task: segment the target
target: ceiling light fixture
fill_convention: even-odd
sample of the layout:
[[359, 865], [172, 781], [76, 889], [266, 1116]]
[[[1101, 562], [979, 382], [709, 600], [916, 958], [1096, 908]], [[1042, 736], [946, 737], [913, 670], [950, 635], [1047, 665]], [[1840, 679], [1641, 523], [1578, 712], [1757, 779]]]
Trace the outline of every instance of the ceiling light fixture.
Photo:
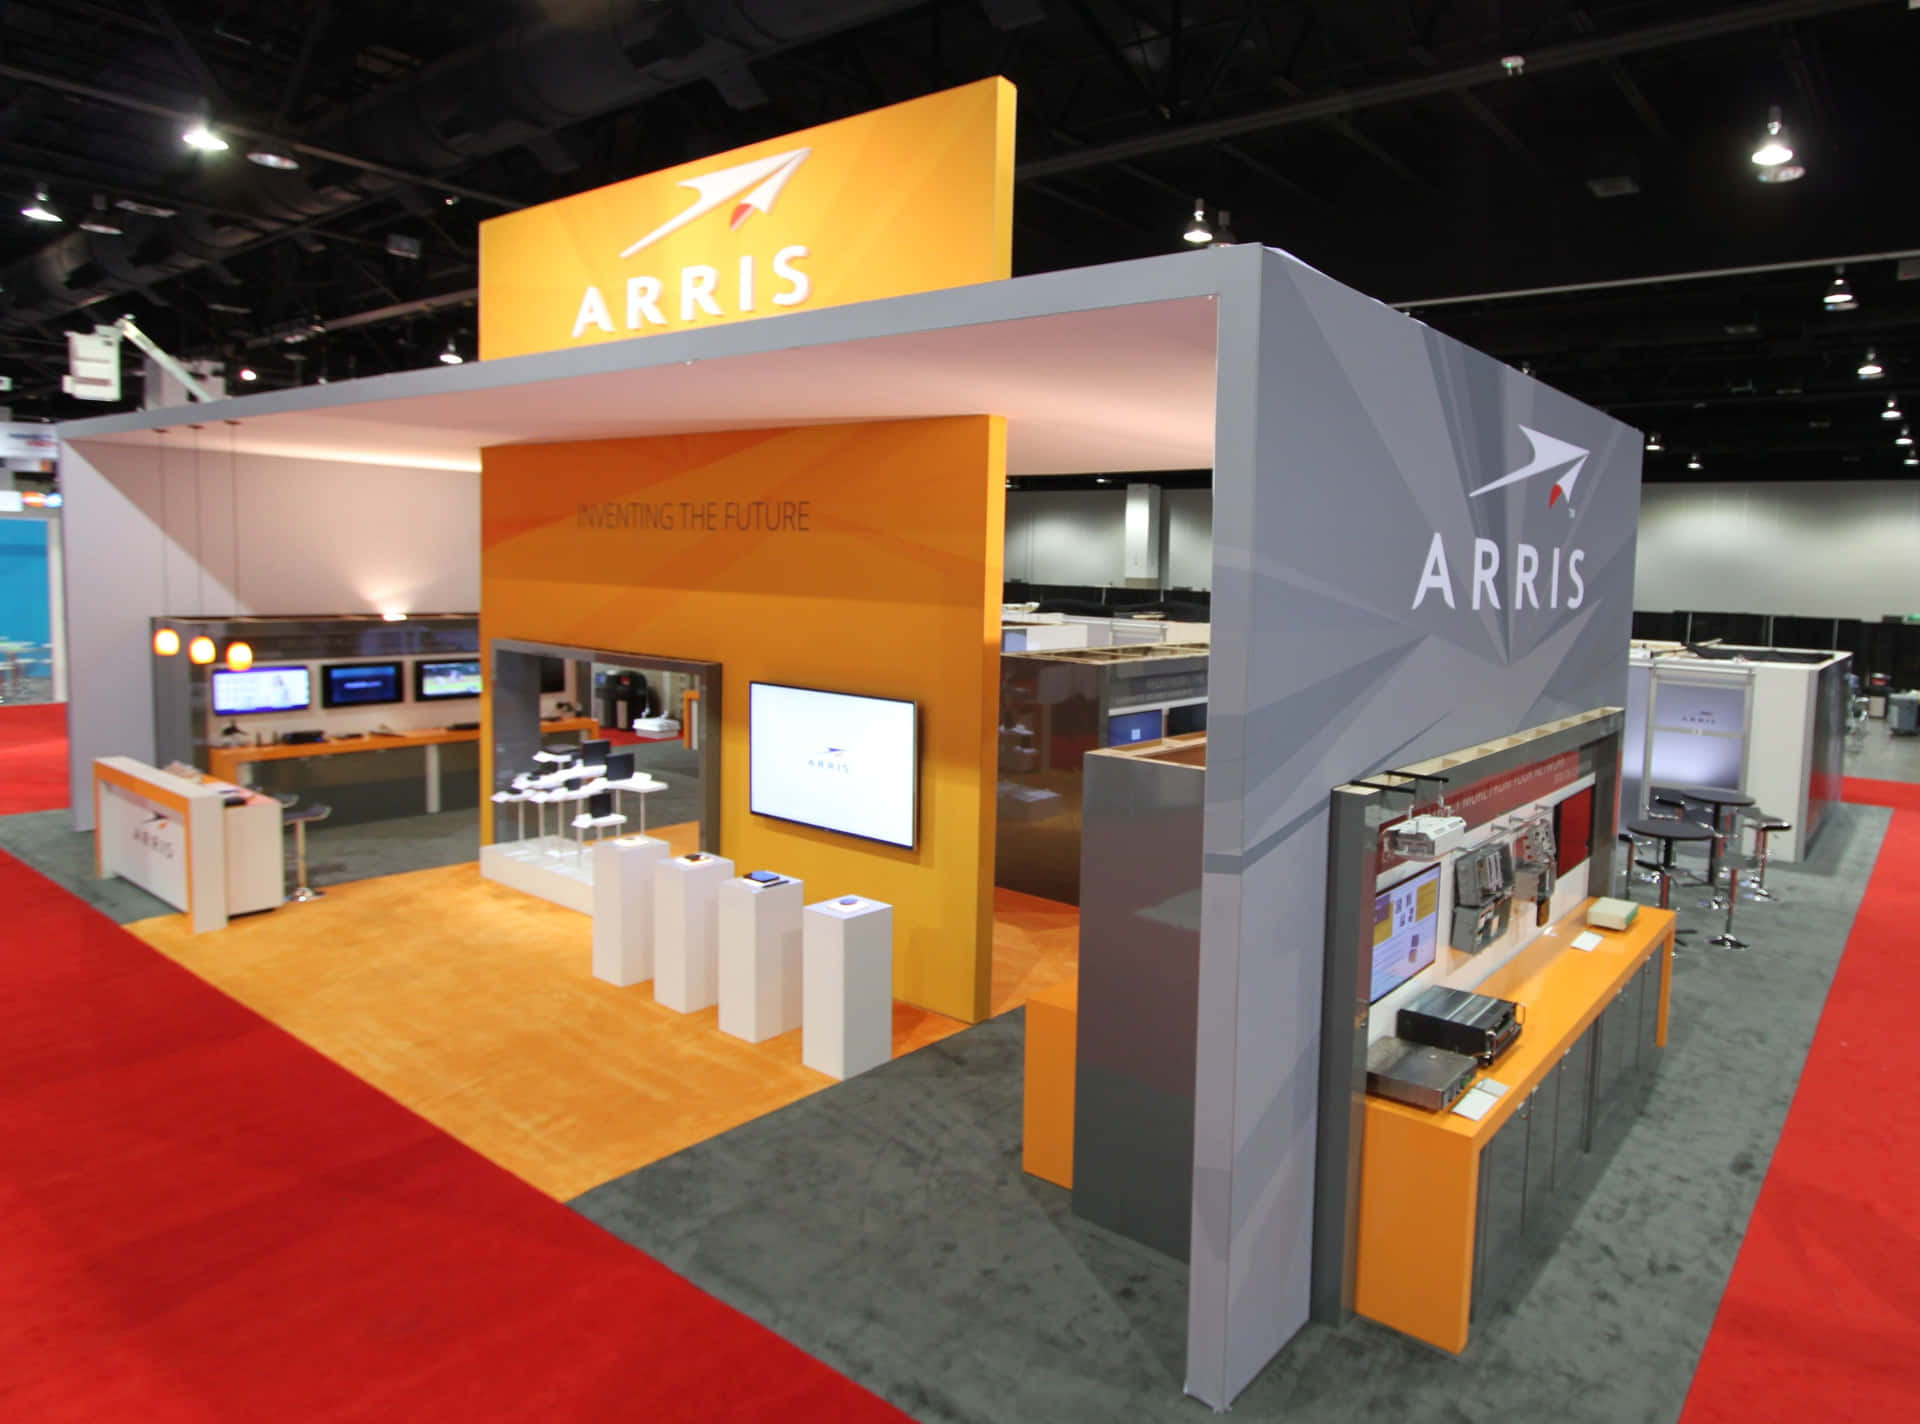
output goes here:
[[445, 348], [438, 354], [438, 360], [444, 364], [453, 365], [463, 364], [464, 358], [458, 350], [453, 338], [449, 337]]
[[1889, 397], [1885, 408], [1881, 413], [1881, 418], [1891, 421], [1900, 420], [1904, 418], [1897, 404], [1896, 398]]
[[1903, 425], [1900, 434], [1893, 440], [1897, 447], [1912, 447], [1914, 442], [1908, 428]]
[[1843, 266], [1838, 266], [1833, 280], [1822, 299], [1825, 309], [1831, 312], [1855, 310], [1858, 305], [1845, 280]]
[[204, 120], [196, 123], [181, 134], [182, 141], [188, 146], [198, 151], [211, 153], [226, 151], [230, 146], [226, 140], [209, 128]]
[[1645, 450], [1649, 452], [1661, 452], [1664, 448], [1657, 433], [1648, 435], [1645, 445]]
[[243, 382], [253, 382], [258, 380], [258, 373], [252, 367], [244, 366], [237, 373], [239, 380]]
[[301, 167], [300, 161], [294, 154], [283, 146], [272, 144], [263, 144], [249, 150], [245, 156], [250, 163], [275, 171], [294, 171]]
[[1213, 233], [1206, 220], [1203, 199], [1196, 197], [1191, 221], [1183, 236], [1187, 242], [1197, 245], [1204, 245], [1213, 242]]
[[1902, 462], [1906, 466], [1920, 466], [1920, 455], [1909, 453]]
[[1697, 453], [1690, 456], [1686, 468], [1695, 471], [1699, 470], [1704, 467], [1700, 457]]
[[34, 200], [20, 210], [22, 216], [34, 221], [46, 223], [61, 223], [63, 219], [60, 214], [51, 208], [48, 194], [44, 186], [35, 190]]
[[114, 206], [118, 209], [141, 216], [159, 219], [173, 218], [178, 210], [125, 197], [115, 200]]
[[1857, 376], [1861, 379], [1865, 380], [1882, 378], [1886, 369], [1878, 362], [1875, 351], [1869, 349], [1866, 353], [1863, 361], [1857, 369]]
[[110, 219], [107, 198], [102, 194], [95, 194], [92, 200], [92, 212], [78, 223], [80, 229], [97, 235], [110, 236], [123, 235], [124, 229]]
[[1762, 139], [1750, 158], [1759, 170], [1757, 176], [1761, 182], [1780, 183], [1795, 181], [1806, 173], [1804, 166], [1794, 162], [1794, 149], [1781, 121], [1781, 109], [1772, 105]]

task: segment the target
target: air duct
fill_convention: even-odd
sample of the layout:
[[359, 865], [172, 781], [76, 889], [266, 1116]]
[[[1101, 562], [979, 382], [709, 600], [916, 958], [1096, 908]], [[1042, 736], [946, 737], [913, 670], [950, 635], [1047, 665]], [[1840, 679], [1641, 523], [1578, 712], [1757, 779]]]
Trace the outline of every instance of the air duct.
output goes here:
[[[738, 73], [747, 63], [915, 6], [915, 0], [549, 0], [541, 14], [454, 55], [317, 123], [295, 137], [298, 142], [406, 173], [439, 176], [572, 125], [700, 81], [712, 81], [739, 97]], [[243, 162], [208, 165], [193, 198], [206, 207], [246, 219], [181, 214], [171, 219], [129, 218], [124, 237], [70, 233], [0, 272], [0, 299], [8, 325], [42, 321], [206, 266], [277, 230], [327, 217], [406, 186], [402, 179], [321, 161], [287, 173]]]

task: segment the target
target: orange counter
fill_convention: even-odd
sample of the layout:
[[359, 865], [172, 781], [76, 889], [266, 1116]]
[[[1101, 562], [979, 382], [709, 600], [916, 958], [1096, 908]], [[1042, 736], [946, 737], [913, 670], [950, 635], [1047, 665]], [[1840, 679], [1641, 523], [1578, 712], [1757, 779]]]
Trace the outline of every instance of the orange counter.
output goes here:
[[[479, 741], [479, 729], [431, 729], [397, 734], [368, 734], [361, 737], [327, 740], [322, 742], [209, 748], [209, 774], [216, 779], [241, 784], [240, 768], [254, 762], [301, 759], [332, 755], [375, 752]], [[590, 718], [570, 718], [540, 723], [543, 734], [583, 731], [589, 740], [599, 736], [599, 722]]]
[[1591, 953], [1571, 948], [1569, 940], [1585, 929], [1586, 901], [1476, 989], [1524, 1006], [1523, 1034], [1501, 1059], [1478, 1076], [1507, 1085], [1506, 1095], [1478, 1122], [1452, 1113], [1432, 1113], [1372, 1096], [1366, 1099], [1354, 1305], [1359, 1314], [1450, 1351], [1465, 1349], [1472, 1310], [1481, 1153], [1653, 955], [1661, 955], [1655, 1044], [1665, 1044], [1675, 916], [1643, 906], [1631, 928], [1617, 933], [1597, 931], [1605, 942]]

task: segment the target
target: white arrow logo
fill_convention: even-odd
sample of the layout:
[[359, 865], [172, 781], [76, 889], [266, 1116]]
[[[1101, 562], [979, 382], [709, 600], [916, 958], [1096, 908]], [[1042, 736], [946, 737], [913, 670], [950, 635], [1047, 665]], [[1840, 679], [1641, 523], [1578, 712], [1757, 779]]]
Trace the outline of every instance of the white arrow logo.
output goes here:
[[1517, 428], [1529, 441], [1534, 456], [1527, 464], [1477, 489], [1470, 491], [1469, 497], [1475, 497], [1526, 479], [1539, 473], [1571, 463], [1565, 474], [1554, 483], [1548, 502], [1550, 507], [1564, 498], [1570, 502], [1573, 487], [1590, 455], [1589, 450], [1520, 424]]
[[803, 147], [679, 182], [678, 186], [693, 190], [698, 195], [691, 205], [619, 254], [622, 259], [632, 256], [725, 203], [730, 198], [741, 196], [728, 221], [731, 229], [737, 230], [754, 211], [768, 212], [785, 184], [811, 153], [810, 147]]

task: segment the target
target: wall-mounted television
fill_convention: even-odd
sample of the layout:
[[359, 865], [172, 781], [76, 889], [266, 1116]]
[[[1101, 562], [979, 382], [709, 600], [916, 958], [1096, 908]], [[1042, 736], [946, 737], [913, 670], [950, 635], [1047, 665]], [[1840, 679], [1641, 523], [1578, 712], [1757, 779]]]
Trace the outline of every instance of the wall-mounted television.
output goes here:
[[555, 694], [568, 692], [568, 661], [562, 658], [542, 657], [539, 666], [540, 684], [539, 691], [543, 694]]
[[311, 673], [307, 666], [270, 666], [252, 668], [244, 671], [214, 670], [211, 675], [213, 711], [219, 715], [242, 715], [305, 710], [311, 706]]
[[908, 848], [917, 844], [917, 706], [914, 702], [755, 682], [749, 684], [748, 733], [750, 810], [755, 814]]
[[1438, 863], [1378, 893], [1375, 898], [1369, 1001], [1376, 1002], [1435, 961], [1439, 932], [1439, 899], [1441, 867]]
[[404, 701], [405, 691], [401, 665], [397, 662], [365, 663], [324, 665], [321, 671], [322, 706], [333, 708], [393, 704]]
[[1166, 713], [1166, 731], [1168, 736], [1173, 736], [1205, 731], [1207, 727], [1208, 702], [1203, 701], [1171, 706]]
[[1163, 736], [1163, 714], [1160, 708], [1136, 712], [1116, 713], [1109, 716], [1107, 746], [1123, 746], [1148, 741], [1157, 741]]
[[459, 660], [420, 660], [414, 664], [414, 693], [416, 701], [430, 701], [477, 697], [482, 691], [481, 661], [475, 658]]

